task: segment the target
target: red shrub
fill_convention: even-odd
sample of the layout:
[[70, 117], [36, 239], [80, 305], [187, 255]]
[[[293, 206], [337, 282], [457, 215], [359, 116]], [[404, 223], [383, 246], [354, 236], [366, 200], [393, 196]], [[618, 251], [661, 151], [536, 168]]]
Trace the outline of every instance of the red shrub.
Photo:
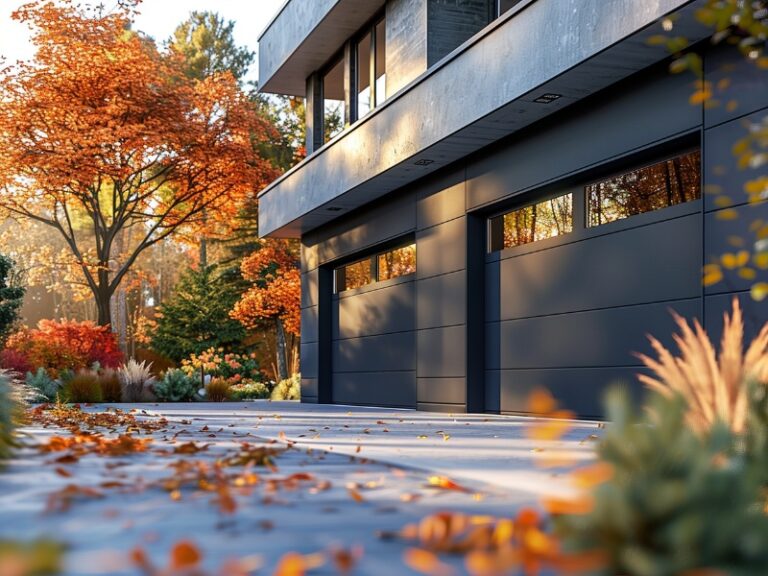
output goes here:
[[66, 369], [77, 371], [92, 366], [96, 361], [104, 368], [115, 368], [123, 361], [123, 356], [118, 347], [115, 336], [108, 328], [99, 326], [92, 322], [63, 321], [41, 320], [36, 329], [24, 329], [12, 335], [8, 340], [6, 349], [24, 357], [27, 363], [34, 369], [42, 366], [54, 377]]
[[11, 349], [5, 349], [0, 352], [0, 368], [5, 369], [18, 374], [23, 375], [34, 370], [34, 368], [28, 361], [26, 354], [17, 350]]

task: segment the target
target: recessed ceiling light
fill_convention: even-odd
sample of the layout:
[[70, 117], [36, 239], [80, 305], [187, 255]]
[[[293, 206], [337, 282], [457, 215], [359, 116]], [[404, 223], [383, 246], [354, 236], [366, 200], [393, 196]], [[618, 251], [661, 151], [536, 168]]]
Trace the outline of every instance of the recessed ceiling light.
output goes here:
[[540, 96], [533, 101], [539, 103], [547, 104], [559, 99], [563, 95], [551, 93], [545, 93]]
[[344, 208], [333, 206], [335, 207], [330, 207], [326, 209], [331, 212], [336, 212], [344, 210], [342, 209]]
[[428, 159], [421, 159], [417, 161], [414, 164], [418, 166], [426, 166], [431, 164], [434, 163], [434, 160]]

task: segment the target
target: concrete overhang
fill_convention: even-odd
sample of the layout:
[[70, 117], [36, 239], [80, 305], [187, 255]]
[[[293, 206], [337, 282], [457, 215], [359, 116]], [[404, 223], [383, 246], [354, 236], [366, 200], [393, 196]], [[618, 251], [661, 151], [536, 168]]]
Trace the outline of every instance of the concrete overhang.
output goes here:
[[[383, 104], [260, 192], [259, 229], [263, 236], [296, 237], [464, 157], [668, 57], [665, 47], [649, 45], [648, 37], [661, 33], [660, 19], [675, 14], [673, 35], [687, 37], [692, 44], [706, 38], [710, 32], [694, 20], [693, 13], [704, 0], [533, 0], [508, 13], [472, 38]], [[544, 94], [561, 95], [550, 103], [537, 102]]]
[[307, 77], [328, 62], [342, 47], [344, 43], [384, 7], [385, 0], [287, 0], [278, 13], [259, 37], [259, 83], [261, 92], [304, 97]]

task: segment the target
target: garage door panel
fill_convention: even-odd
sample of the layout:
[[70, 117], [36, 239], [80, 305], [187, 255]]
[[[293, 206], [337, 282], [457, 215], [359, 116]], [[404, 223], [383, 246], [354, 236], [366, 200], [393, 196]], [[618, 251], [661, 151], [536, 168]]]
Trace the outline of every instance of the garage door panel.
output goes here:
[[493, 333], [498, 330], [498, 352], [499, 364], [494, 365], [495, 358], [489, 354], [488, 369], [498, 367], [502, 369], [613, 366], [629, 366], [641, 364], [633, 353], [638, 352], [648, 354], [652, 352], [647, 337], [648, 333], [657, 336], [667, 348], [673, 346], [672, 334], [675, 328], [672, 310], [689, 319], [701, 316], [699, 299], [677, 302], [632, 306], [519, 320], [499, 322], [498, 328], [491, 326], [488, 332]]
[[336, 341], [333, 345], [333, 364], [335, 372], [410, 371], [415, 370], [415, 332], [408, 332], [348, 339]]
[[634, 304], [692, 298], [700, 296], [701, 252], [702, 227], [699, 215], [695, 214], [659, 223], [597, 237], [501, 261], [499, 279], [500, 307], [500, 319], [505, 320]]
[[405, 407], [413, 407], [416, 403], [416, 374], [414, 370], [405, 372], [371, 373], [335, 373], [333, 380], [333, 403], [364, 404], [382, 406]]
[[348, 296], [339, 297], [333, 308], [332, 321], [332, 339], [344, 339], [388, 333], [409, 331], [415, 329], [415, 291], [413, 281]]
[[519, 370], [503, 370], [498, 373], [500, 385], [500, 403], [502, 412], [527, 412], [527, 398], [534, 389], [544, 387], [556, 397], [561, 407], [574, 411], [580, 417], [598, 417], [604, 414], [602, 402], [605, 391], [612, 385], [621, 385], [627, 388], [637, 406], [641, 403], [644, 393], [644, 388], [637, 380], [637, 374], [646, 372], [639, 368], [575, 368], [569, 369]]

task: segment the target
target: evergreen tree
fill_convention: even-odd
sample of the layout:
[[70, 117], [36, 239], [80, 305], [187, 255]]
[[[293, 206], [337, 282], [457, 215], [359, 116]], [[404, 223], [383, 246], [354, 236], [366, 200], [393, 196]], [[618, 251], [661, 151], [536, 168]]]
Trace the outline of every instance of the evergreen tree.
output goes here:
[[0, 254], [0, 343], [2, 343], [19, 318], [21, 308], [25, 291], [24, 287], [20, 284], [20, 276], [13, 260], [6, 256]]
[[246, 335], [243, 326], [237, 321], [230, 318], [229, 313], [239, 299], [240, 293], [236, 285], [224, 276], [217, 274], [213, 265], [205, 268], [188, 270], [181, 278], [168, 302], [161, 306], [157, 326], [152, 339], [152, 349], [178, 362], [193, 353], [199, 353], [211, 348], [223, 347], [228, 350], [239, 350]]

